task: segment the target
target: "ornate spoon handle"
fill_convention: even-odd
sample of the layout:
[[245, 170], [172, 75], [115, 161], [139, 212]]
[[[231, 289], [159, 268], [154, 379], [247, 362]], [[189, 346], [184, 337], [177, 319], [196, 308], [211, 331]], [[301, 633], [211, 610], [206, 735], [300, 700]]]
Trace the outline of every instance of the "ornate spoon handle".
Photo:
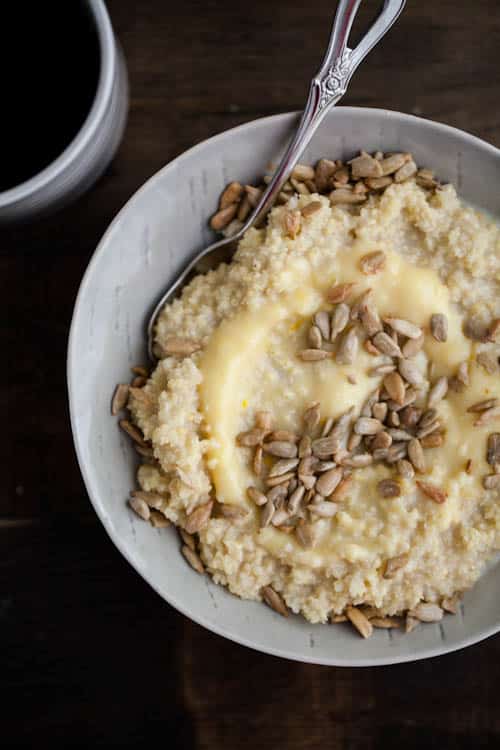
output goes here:
[[353, 51], [346, 44], [361, 0], [340, 0], [334, 21], [328, 48], [320, 69], [311, 82], [308, 100], [296, 133], [285, 153], [258, 205], [238, 234], [240, 235], [267, 213], [289, 177], [302, 153], [328, 110], [337, 103], [344, 94], [354, 72], [366, 55], [395, 22], [403, 9], [406, 0], [385, 0], [382, 11], [373, 25]]

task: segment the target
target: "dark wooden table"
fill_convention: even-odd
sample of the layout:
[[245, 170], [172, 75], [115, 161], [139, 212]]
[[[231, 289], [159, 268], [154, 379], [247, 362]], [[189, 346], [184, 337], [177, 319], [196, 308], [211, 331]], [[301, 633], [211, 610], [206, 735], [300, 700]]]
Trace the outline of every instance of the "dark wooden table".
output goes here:
[[[2, 230], [0, 252], [6, 318], [1, 328], [5, 386], [0, 390], [4, 438], [1, 501], [0, 631], [1, 745], [37, 747], [141, 746], [152, 740], [164, 747], [212, 750], [297, 749], [492, 748], [500, 744], [500, 636], [466, 650], [426, 662], [374, 669], [337, 669], [292, 663], [251, 651], [207, 632], [180, 615], [150, 590], [112, 545], [92, 510], [75, 460], [68, 418], [65, 376], [65, 352], [72, 308], [81, 276], [99, 238], [119, 208], [148, 177], [183, 150], [213, 134], [259, 116], [300, 108], [325, 44], [335, 3], [331, 0], [224, 0], [169, 2], [162, 0], [110, 0], [108, 6], [129, 65], [131, 84], [130, 118], [121, 149], [105, 176], [85, 197], [58, 215], [29, 226]], [[419, 114], [460, 127], [500, 146], [499, 89], [500, 12], [497, 0], [410, 0], [403, 17], [354, 78], [344, 103], [385, 107]]]

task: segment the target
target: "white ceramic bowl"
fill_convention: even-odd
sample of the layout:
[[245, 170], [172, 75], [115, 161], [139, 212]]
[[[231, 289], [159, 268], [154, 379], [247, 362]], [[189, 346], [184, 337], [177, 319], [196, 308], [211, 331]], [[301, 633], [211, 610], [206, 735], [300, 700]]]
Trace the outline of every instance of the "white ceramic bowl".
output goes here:
[[[190, 569], [180, 554], [174, 529], [156, 530], [136, 517], [126, 506], [137, 463], [135, 453], [109, 413], [110, 397], [116, 383], [130, 378], [130, 365], [146, 361], [145, 324], [150, 308], [193, 252], [208, 244], [212, 236], [206, 224], [222, 189], [231, 178], [252, 183], [281, 154], [298, 116], [285, 114], [250, 122], [199, 144], [157, 173], [135, 194], [112, 223], [95, 252], [82, 283], [76, 303], [69, 342], [68, 375], [72, 427], [80, 466], [93, 505], [115, 545], [150, 585], [174, 607], [208, 629], [243, 644], [268, 653], [307, 662], [356, 666], [386, 664], [425, 658], [470, 645], [500, 630], [499, 568], [494, 564], [465, 598], [462, 610], [456, 617], [446, 617], [442, 623], [422, 626], [409, 635], [381, 630], [365, 642], [349, 626], [312, 626], [300, 617], [283, 618], [261, 604], [238, 599]], [[336, 108], [327, 117], [301, 161], [312, 162], [322, 156], [343, 158], [352, 156], [359, 148], [412, 151], [419, 164], [433, 167], [442, 180], [454, 182], [463, 197], [500, 216], [500, 151], [468, 134], [446, 126], [396, 112], [358, 108]]]

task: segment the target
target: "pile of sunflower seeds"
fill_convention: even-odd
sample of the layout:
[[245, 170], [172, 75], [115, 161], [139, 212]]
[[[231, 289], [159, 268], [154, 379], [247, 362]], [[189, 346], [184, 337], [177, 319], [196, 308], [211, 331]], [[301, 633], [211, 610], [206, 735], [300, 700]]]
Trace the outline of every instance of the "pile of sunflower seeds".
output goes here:
[[[314, 194], [329, 195], [331, 205], [358, 205], [364, 203], [370, 194], [378, 194], [394, 183], [401, 183], [414, 178], [418, 185], [427, 190], [434, 191], [440, 186], [430, 169], [419, 169], [410, 153], [385, 154], [379, 151], [371, 155], [362, 150], [358, 156], [347, 162], [339, 160], [320, 159], [315, 166], [300, 164], [296, 166], [289, 181], [285, 184], [276, 203], [284, 205], [295, 194], [309, 195]], [[266, 175], [259, 186], [243, 185], [236, 181], [229, 183], [221, 195], [217, 212], [210, 219], [211, 228], [229, 237], [241, 229], [250, 213], [256, 206], [266, 186], [271, 181], [271, 175]], [[306, 217], [322, 206], [318, 203], [315, 208], [312, 202], [301, 213]], [[300, 218], [295, 218], [289, 236], [295, 236], [300, 225]], [[302, 215], [297, 211], [296, 217]]]

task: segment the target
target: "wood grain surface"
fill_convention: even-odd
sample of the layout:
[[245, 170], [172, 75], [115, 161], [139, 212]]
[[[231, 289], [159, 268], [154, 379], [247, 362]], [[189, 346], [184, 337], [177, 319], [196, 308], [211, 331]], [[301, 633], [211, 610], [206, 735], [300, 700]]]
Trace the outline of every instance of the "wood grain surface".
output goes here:
[[[0, 595], [1, 707], [0, 742], [3, 746], [106, 747], [141, 747], [154, 742], [166, 747], [199, 750], [307, 749], [378, 750], [390, 748], [494, 748], [500, 744], [500, 636], [468, 649], [426, 662], [374, 669], [337, 669], [293, 663], [257, 653], [203, 630], [169, 607], [136, 574], [109, 541], [88, 500], [74, 456], [68, 418], [65, 376], [65, 355], [70, 319], [78, 284], [98, 240], [119, 208], [150, 175], [186, 148], [218, 132], [260, 116], [300, 108], [327, 39], [335, 3], [331, 0], [252, 0], [186, 0], [174, 4], [163, 0], [108, 0], [109, 10], [128, 63], [131, 85], [130, 118], [121, 149], [107, 173], [89, 193], [62, 213], [30, 225], [2, 230], [0, 248], [2, 296], [7, 306], [1, 329], [5, 387], [0, 390], [3, 425], [4, 464], [0, 494], [1, 538]], [[500, 12], [497, 0], [409, 0], [402, 18], [354, 77], [344, 103], [397, 109], [455, 125], [500, 146], [499, 88]]]

